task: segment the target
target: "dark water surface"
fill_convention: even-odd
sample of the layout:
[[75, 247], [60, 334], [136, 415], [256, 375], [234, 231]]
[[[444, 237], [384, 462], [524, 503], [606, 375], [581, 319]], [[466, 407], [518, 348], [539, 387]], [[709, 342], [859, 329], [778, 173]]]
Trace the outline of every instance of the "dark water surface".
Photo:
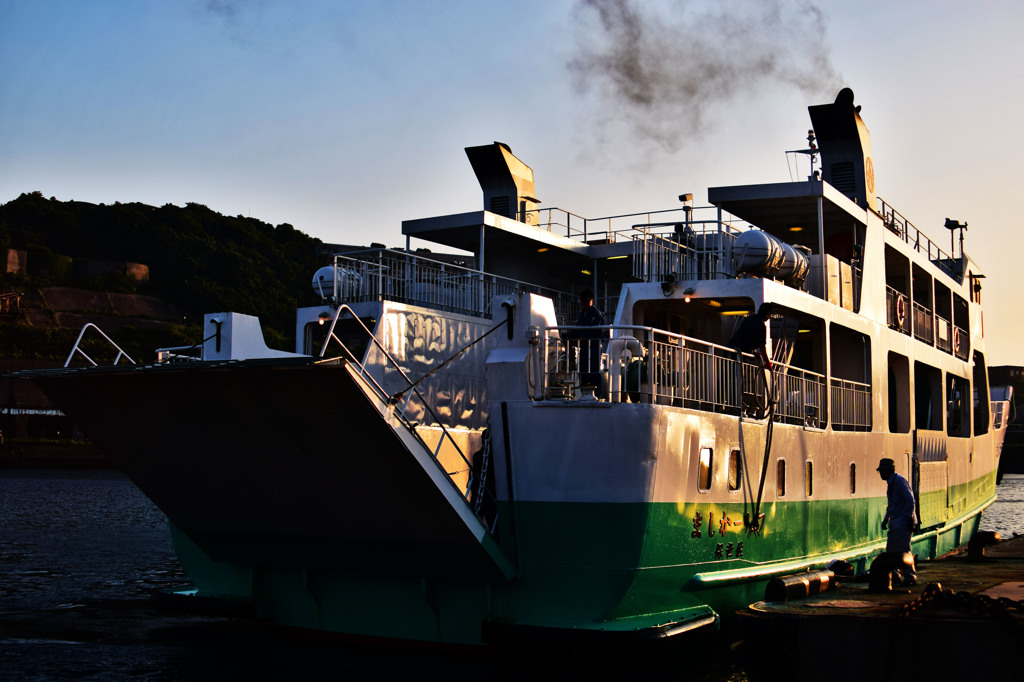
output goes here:
[[118, 472], [15, 470], [0, 470], [0, 680], [207, 680], [264, 679], [277, 680], [436, 680], [641, 679], [743, 682], [747, 678], [723, 647], [704, 645], [697, 649], [666, 648], [618, 653], [560, 650], [556, 653], [532, 650], [496, 653], [400, 651], [301, 638], [242, 618], [174, 610], [152, 596], [162, 589], [188, 582], [173, 553], [164, 517], [139, 490]]
[[[174, 610], [152, 596], [162, 589], [187, 583], [174, 555], [164, 517], [124, 476], [111, 471], [0, 470], [0, 680], [188, 680], [271, 679], [431, 680], [642, 679], [744, 682], [748, 676], [723, 645], [704, 645], [623, 652], [561, 650], [556, 653], [531, 650], [491, 653], [400, 651], [305, 639], [242, 618]], [[1004, 535], [1024, 534], [1024, 475], [1007, 475], [998, 489], [1000, 500], [987, 511], [981, 527]]]

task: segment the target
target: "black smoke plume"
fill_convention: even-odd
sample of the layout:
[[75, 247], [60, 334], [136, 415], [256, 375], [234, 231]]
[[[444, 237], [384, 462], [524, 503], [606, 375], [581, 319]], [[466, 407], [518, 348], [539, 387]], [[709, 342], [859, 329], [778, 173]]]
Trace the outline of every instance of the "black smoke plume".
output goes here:
[[670, 152], [679, 149], [686, 138], [708, 130], [718, 111], [734, 103], [741, 94], [745, 102], [766, 89], [794, 88], [811, 96], [831, 99], [843, 84], [829, 57], [823, 12], [806, 0], [719, 0], [713, 3], [688, 0], [655, 3], [626, 0], [581, 0], [574, 9], [577, 31], [575, 54], [568, 64], [578, 92], [595, 97], [601, 123], [626, 125], [637, 138], [656, 142]]

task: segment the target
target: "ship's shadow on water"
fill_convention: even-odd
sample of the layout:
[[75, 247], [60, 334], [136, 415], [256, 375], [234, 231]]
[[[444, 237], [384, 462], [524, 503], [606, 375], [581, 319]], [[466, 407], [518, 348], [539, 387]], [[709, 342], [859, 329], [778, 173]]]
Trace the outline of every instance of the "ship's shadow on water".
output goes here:
[[0, 614], [0, 663], [12, 679], [183, 680], [261, 679], [449, 680], [662, 679], [715, 682], [748, 679], [732, 659], [730, 652], [712, 640], [624, 648], [556, 647], [527, 646], [498, 649], [432, 651], [309, 639], [244, 619], [183, 613], [155, 606], [151, 600], [132, 601], [96, 601], [70, 608]]
[[[229, 615], [182, 610], [153, 595], [187, 582], [174, 555], [163, 515], [128, 481], [116, 472], [0, 471], [0, 680], [222, 680], [226, 679], [509, 680], [580, 679], [738, 681], [755, 679], [725, 638], [701, 638], [625, 648], [549, 647], [525, 646], [494, 650], [428, 650], [392, 648], [300, 637], [291, 631]], [[1024, 532], [1024, 476], [1007, 476], [997, 490], [1001, 500], [986, 512], [983, 528], [997, 530], [1005, 536]]]
[[623, 649], [525, 646], [494, 650], [458, 649], [440, 651], [387, 647], [302, 637], [293, 632], [231, 615], [180, 609], [180, 603], [160, 598], [162, 591], [188, 582], [173, 552], [164, 516], [122, 474], [106, 471], [0, 470], [0, 680], [195, 680], [254, 679], [307, 680], [324, 679], [411, 680], [635, 679], [746, 680], [731, 660], [728, 649], [712, 640]]

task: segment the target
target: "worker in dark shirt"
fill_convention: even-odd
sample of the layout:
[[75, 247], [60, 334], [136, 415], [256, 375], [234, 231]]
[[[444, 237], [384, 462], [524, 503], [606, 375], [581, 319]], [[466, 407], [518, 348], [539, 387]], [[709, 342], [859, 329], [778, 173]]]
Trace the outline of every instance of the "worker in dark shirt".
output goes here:
[[[887, 458], [882, 458], [877, 469], [881, 478], [887, 482], [887, 507], [881, 526], [882, 530], [887, 530], [886, 553], [905, 555], [910, 554], [912, 533], [917, 521], [915, 500], [912, 489], [907, 479], [895, 471], [894, 460]], [[904, 585], [916, 583], [916, 571], [911, 557], [900, 571]]]

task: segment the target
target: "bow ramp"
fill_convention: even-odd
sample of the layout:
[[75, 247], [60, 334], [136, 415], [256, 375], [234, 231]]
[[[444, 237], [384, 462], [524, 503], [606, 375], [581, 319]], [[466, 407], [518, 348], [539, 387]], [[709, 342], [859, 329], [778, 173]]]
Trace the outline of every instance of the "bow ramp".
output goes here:
[[[248, 592], [254, 567], [316, 568], [428, 577], [466, 570], [511, 578], [516, 571], [477, 515], [465, 489], [458, 487], [442, 463], [466, 470], [469, 455], [459, 436], [436, 426], [424, 427], [403, 416], [403, 400], [391, 400], [357, 362], [339, 359], [322, 361], [290, 353], [268, 358], [207, 360], [150, 365], [74, 368], [25, 372], [58, 406], [86, 428], [87, 433], [170, 519], [173, 527], [214, 564], [231, 565], [233, 575], [241, 570], [246, 588], [214, 579], [211, 592]], [[242, 347], [237, 338], [230, 344], [221, 342], [222, 353]], [[200, 587], [203, 572], [191, 575]]]

